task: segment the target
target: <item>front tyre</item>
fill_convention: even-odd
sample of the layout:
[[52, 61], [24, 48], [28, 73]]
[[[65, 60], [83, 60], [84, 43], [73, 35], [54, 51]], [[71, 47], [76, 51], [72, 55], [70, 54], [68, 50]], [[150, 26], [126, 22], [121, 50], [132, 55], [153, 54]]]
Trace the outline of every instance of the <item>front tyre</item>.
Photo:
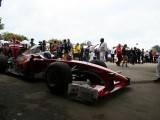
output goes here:
[[107, 66], [103, 61], [99, 60], [91, 60], [90, 63], [91, 63], [102, 66], [103, 67], [107, 68]]
[[[97, 59], [96, 60], [92, 60], [89, 62], [103, 67], [107, 68], [107, 65], [102, 61]], [[101, 84], [101, 82], [99, 78], [94, 76], [90, 76], [90, 79], [91, 83], [96, 84]]]
[[62, 93], [66, 92], [68, 88], [68, 84], [72, 82], [72, 74], [71, 69], [68, 64], [61, 62], [53, 62], [55, 63], [51, 63], [48, 67], [46, 73], [46, 82], [47, 86], [50, 90], [51, 92], [56, 93]]

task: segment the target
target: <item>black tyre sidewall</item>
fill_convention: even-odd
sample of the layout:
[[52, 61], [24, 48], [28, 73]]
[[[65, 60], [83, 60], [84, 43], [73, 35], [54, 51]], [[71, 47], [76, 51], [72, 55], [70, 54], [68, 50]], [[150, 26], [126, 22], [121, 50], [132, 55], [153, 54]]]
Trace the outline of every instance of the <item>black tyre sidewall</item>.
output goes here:
[[91, 63], [102, 66], [103, 67], [107, 68], [107, 66], [103, 61], [99, 60], [91, 60], [90, 63]]
[[[55, 63], [51, 63], [47, 69], [46, 74], [46, 79], [47, 87], [52, 91], [50, 92], [57, 93], [62, 93], [66, 92], [68, 88], [68, 84], [72, 82], [72, 74], [71, 69], [68, 65], [68, 64], [61, 62], [53, 62]], [[51, 81], [54, 79], [50, 77], [53, 76], [50, 74], [55, 73], [54, 80], [55, 78], [54, 85], [49, 81]]]

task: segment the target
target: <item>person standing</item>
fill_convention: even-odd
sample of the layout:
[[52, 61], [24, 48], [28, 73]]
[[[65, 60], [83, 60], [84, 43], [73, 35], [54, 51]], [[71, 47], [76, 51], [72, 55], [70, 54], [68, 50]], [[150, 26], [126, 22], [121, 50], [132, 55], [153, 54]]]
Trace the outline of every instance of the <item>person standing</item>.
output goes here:
[[100, 55], [100, 60], [104, 61], [105, 62], [106, 61], [105, 56], [108, 49], [107, 44], [108, 43], [104, 42], [104, 38], [101, 38], [100, 41], [99, 51]]
[[111, 50], [111, 62], [115, 63], [114, 62], [115, 52], [115, 48], [114, 46]]
[[131, 48], [131, 53], [132, 55], [131, 60], [131, 64], [134, 65], [135, 64], [137, 59], [136, 58], [136, 49], [138, 48], [134, 47], [134, 48], [135, 49]]
[[142, 47], [141, 56], [141, 61], [143, 65], [144, 62], [144, 49]]
[[63, 53], [62, 57], [64, 60], [68, 60], [67, 59], [69, 52], [69, 45], [68, 47], [66, 39], [64, 39], [62, 45], [62, 55]]
[[31, 40], [30, 45], [31, 47], [35, 45], [34, 40], [32, 37]]
[[2, 45], [2, 40], [0, 40], [0, 54], [2, 53], [2, 49], [3, 43]]
[[157, 52], [155, 51], [154, 50], [153, 55], [154, 63], [156, 63], [157, 57]]
[[79, 61], [83, 61], [84, 49], [83, 44], [81, 44], [80, 47], [80, 52], [79, 57]]
[[3, 45], [2, 40], [3, 42], [3, 38], [0, 33], [0, 53], [2, 53], [2, 49]]
[[67, 43], [69, 54], [71, 57], [72, 58], [73, 58], [73, 54], [72, 53], [73, 49], [73, 45], [70, 41], [70, 39], [67, 39]]
[[42, 45], [42, 51], [46, 51], [46, 42], [47, 41], [43, 40]]
[[158, 62], [156, 70], [157, 74], [157, 78], [158, 76], [157, 80], [160, 80], [160, 55], [157, 59]]
[[125, 66], [128, 67], [127, 65], [128, 61], [127, 50], [127, 44], [125, 44], [122, 49], [122, 61], [123, 59], [122, 64], [122, 68], [124, 65], [125, 62]]
[[122, 60], [122, 53], [121, 44], [117, 44], [119, 45], [116, 47], [116, 52], [118, 60], [116, 63], [117, 67], [118, 65], [119, 67]]
[[73, 59], [75, 60], [77, 57], [79, 61], [79, 56], [81, 51], [81, 47], [79, 43], [77, 43], [73, 50]]
[[139, 65], [141, 61], [140, 56], [141, 58], [141, 51], [138, 47], [137, 49], [137, 62]]
[[152, 63], [153, 63], [153, 51], [151, 49], [149, 53], [149, 59], [150, 57], [149, 62]]
[[149, 63], [149, 53], [148, 49], [145, 53], [145, 62], [148, 63]]
[[63, 50], [62, 41], [59, 41], [57, 45], [58, 45], [57, 53], [57, 57], [58, 59], [62, 59], [62, 54], [63, 56], [62, 52]]
[[96, 59], [95, 50], [95, 48], [98, 47], [96, 46], [100, 44], [94, 45], [91, 44], [89, 47], [89, 61], [91, 61], [95, 59]]
[[58, 41], [54, 40], [52, 44], [52, 42], [50, 42], [50, 49], [51, 55], [52, 53], [55, 57], [56, 58], [57, 58], [58, 50]]

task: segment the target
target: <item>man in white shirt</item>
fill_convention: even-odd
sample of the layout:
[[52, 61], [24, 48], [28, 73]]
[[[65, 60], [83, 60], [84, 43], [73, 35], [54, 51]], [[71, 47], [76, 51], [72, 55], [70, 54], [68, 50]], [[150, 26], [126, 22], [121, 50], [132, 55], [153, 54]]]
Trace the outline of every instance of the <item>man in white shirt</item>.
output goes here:
[[108, 43], [104, 42], [104, 38], [101, 38], [100, 41], [99, 51], [100, 55], [100, 60], [101, 60], [105, 62], [106, 61], [105, 57], [106, 53], [108, 50], [107, 44]]
[[111, 62], [115, 63], [114, 62], [115, 52], [115, 48], [114, 46], [111, 50]]

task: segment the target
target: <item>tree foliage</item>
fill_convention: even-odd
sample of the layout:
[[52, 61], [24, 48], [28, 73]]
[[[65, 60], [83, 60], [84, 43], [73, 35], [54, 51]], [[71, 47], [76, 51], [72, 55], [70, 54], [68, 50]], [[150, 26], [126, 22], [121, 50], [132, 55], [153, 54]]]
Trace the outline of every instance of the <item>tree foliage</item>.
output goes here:
[[62, 42], [62, 40], [55, 39], [51, 39], [46, 42], [51, 43], [55, 42], [54, 41], [58, 42]]
[[160, 52], [160, 46], [158, 45], [156, 45], [152, 47], [152, 50], [155, 51]]
[[4, 25], [5, 24], [1, 23], [1, 16], [0, 18], [0, 30], [3, 30], [4, 29]]
[[3, 39], [7, 41], [13, 38], [15, 38], [20, 41], [24, 40], [28, 40], [28, 38], [26, 36], [12, 33], [7, 32], [3, 32], [5, 33], [2, 33], [2, 37], [5, 38]]
[[4, 24], [0, 23], [0, 30], [3, 30], [4, 28]]

